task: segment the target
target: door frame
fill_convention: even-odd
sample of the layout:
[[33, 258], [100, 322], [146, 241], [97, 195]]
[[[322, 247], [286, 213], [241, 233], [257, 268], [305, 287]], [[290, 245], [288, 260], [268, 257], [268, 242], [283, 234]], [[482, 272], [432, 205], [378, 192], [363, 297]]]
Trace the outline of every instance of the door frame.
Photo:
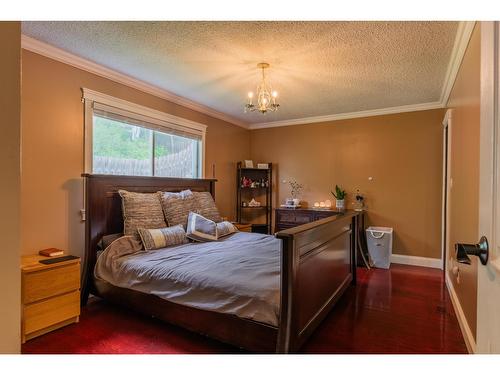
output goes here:
[[451, 187], [450, 170], [451, 164], [451, 160], [450, 156], [451, 152], [452, 132], [451, 133], [452, 125], [453, 109], [448, 109], [446, 112], [442, 123], [443, 127], [443, 173], [442, 196], [442, 241], [441, 252], [442, 268], [445, 273], [446, 271], [447, 259], [449, 255], [449, 249], [450, 217], [450, 204], [449, 200]]

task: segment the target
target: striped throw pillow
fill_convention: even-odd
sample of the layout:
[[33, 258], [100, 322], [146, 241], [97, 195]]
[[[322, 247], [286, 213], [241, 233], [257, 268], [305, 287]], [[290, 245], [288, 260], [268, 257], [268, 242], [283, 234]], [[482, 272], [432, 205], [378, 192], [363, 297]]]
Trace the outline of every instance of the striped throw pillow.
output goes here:
[[139, 228], [138, 231], [144, 246], [145, 250], [149, 251], [187, 243], [188, 242], [185, 231], [182, 225], [176, 225], [176, 226], [154, 229], [149, 229]]

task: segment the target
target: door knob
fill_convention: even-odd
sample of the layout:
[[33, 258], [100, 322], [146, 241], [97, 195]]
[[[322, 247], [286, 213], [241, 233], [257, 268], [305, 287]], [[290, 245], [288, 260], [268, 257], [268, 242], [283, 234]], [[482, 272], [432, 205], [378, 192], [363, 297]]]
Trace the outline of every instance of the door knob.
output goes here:
[[489, 251], [488, 242], [486, 237], [482, 236], [478, 244], [465, 244], [459, 243], [455, 244], [455, 248], [457, 260], [460, 263], [469, 264], [470, 266], [471, 261], [468, 255], [474, 255], [480, 257], [481, 264], [486, 265], [488, 261]]

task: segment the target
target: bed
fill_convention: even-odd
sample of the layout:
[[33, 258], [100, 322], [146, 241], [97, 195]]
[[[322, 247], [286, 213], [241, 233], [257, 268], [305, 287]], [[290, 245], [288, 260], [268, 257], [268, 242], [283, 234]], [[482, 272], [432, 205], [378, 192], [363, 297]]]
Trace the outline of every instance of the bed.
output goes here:
[[[355, 282], [355, 250], [358, 214], [349, 212], [279, 232], [275, 236], [238, 232], [214, 243], [180, 245], [167, 251], [146, 252], [120, 258], [118, 267], [127, 272], [116, 272], [101, 265], [112, 255], [103, 253], [97, 258], [99, 240], [105, 235], [120, 232], [123, 228], [120, 189], [137, 192], [178, 191], [186, 190], [210, 192], [215, 198], [215, 179], [191, 179], [117, 176], [85, 174], [86, 210], [86, 238], [82, 298], [84, 305], [90, 293], [187, 329], [254, 352], [272, 352], [283, 353], [296, 352], [312, 333], [346, 289]], [[203, 255], [191, 260], [193, 245]], [[163, 276], [151, 278], [152, 273]]]

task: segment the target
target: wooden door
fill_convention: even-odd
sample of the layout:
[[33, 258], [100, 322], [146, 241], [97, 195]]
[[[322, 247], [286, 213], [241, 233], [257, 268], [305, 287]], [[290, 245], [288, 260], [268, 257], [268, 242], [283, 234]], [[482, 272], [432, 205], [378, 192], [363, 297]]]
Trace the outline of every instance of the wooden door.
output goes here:
[[500, 64], [500, 26], [499, 22], [481, 22], [481, 117], [480, 140], [480, 181], [479, 234], [487, 237], [489, 246], [489, 257], [487, 265], [479, 265], [478, 269], [477, 342], [476, 353], [500, 353], [500, 217], [500, 149], [499, 145], [500, 135], [499, 116]]

